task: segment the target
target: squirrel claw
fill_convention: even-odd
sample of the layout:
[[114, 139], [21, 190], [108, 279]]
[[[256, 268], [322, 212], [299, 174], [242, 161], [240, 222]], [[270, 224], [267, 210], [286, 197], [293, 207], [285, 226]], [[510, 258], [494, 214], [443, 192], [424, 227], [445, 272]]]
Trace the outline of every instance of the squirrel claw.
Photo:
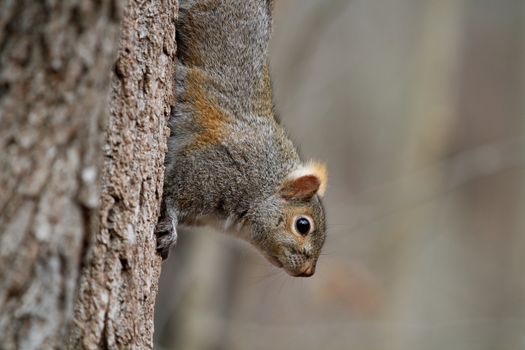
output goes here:
[[157, 244], [156, 248], [157, 252], [161, 255], [162, 259], [165, 260], [168, 258], [170, 247], [174, 245], [176, 243], [177, 237], [176, 231], [165, 231], [161, 232], [157, 232]]
[[167, 247], [161, 248], [157, 247], [157, 253], [161, 256], [162, 260], [166, 260], [169, 256], [169, 251], [170, 251], [169, 247]]
[[156, 247], [157, 253], [161, 254], [162, 260], [166, 260], [168, 258], [169, 254], [170, 247], [176, 244], [177, 238], [177, 233], [175, 228], [170, 225], [166, 228], [167, 226], [159, 224], [155, 233], [157, 238], [157, 243]]

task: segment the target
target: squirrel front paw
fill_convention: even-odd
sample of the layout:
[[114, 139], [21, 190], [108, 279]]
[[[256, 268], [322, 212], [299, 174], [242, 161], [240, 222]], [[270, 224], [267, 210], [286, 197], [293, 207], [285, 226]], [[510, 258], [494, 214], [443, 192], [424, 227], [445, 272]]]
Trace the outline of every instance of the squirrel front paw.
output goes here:
[[155, 232], [157, 240], [156, 250], [161, 256], [164, 261], [168, 258], [170, 247], [176, 244], [177, 239], [177, 235], [176, 226], [170, 222], [158, 222]]

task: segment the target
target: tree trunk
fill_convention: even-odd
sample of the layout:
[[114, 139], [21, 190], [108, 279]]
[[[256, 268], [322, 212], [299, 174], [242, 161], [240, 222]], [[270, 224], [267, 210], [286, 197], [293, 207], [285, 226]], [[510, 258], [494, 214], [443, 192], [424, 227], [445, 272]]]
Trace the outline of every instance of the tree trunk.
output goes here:
[[[162, 192], [163, 164], [167, 134], [166, 121], [174, 101], [173, 88], [177, 0], [151, 1], [130, 1], [122, 17], [120, 47], [111, 82], [109, 72], [115, 56], [121, 8], [119, 0], [47, 1], [0, 1], [0, 219], [0, 349], [33, 349], [60, 347], [78, 348], [152, 348], [153, 310], [161, 259], [156, 255], [154, 232]], [[111, 84], [110, 117], [105, 136], [108, 88]], [[100, 161], [103, 154], [104, 161], [100, 172]], [[99, 192], [98, 173], [102, 180]], [[74, 308], [74, 321], [70, 321]]]
[[101, 127], [105, 118], [110, 67], [114, 59], [118, 29], [118, 5], [116, 0], [72, 2], [61, 1], [1, 0], [0, 5], [0, 201], [0, 349], [37, 349], [50, 348], [59, 343], [72, 310], [85, 243], [97, 213], [98, 190], [97, 177], [97, 164], [101, 154], [102, 136]]

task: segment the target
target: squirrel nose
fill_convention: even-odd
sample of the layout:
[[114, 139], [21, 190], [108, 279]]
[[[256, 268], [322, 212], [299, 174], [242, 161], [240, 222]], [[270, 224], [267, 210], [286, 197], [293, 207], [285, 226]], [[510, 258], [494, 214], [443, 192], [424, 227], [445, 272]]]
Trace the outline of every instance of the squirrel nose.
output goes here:
[[303, 277], [310, 277], [315, 273], [316, 263], [317, 262], [314, 262], [298, 276]]

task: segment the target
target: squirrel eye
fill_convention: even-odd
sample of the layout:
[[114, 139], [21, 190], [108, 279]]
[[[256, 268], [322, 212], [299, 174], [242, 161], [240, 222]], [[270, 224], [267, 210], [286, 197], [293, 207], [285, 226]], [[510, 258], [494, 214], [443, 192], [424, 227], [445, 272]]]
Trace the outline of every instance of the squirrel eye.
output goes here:
[[309, 219], [303, 216], [299, 216], [295, 221], [295, 229], [299, 234], [303, 235], [307, 235], [311, 231], [312, 225]]

